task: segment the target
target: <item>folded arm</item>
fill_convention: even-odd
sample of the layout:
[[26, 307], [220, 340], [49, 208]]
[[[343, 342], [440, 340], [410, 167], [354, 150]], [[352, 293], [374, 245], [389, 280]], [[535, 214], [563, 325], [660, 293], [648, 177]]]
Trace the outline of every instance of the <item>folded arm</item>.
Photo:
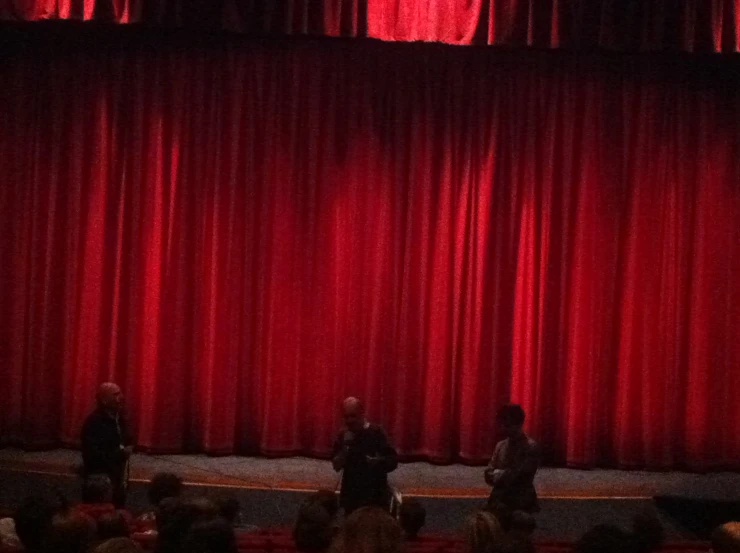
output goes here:
[[498, 474], [494, 476], [494, 486], [499, 487], [504, 487], [512, 485], [516, 485], [522, 482], [531, 482], [535, 475], [540, 463], [540, 452], [538, 446], [528, 448], [522, 463], [517, 466], [510, 469], [503, 470]]

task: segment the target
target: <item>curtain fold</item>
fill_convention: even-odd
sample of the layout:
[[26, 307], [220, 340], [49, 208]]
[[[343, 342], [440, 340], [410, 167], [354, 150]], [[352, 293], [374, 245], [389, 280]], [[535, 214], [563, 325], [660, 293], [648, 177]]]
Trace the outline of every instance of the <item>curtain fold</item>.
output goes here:
[[684, 59], [665, 61], [462, 50], [421, 45], [227, 42], [194, 46], [163, 41], [159, 46], [99, 44], [95, 49], [57, 42], [9, 49], [0, 75], [0, 231], [0, 350], [4, 400], [0, 405], [0, 440], [32, 447], [75, 443], [99, 382], [112, 379], [122, 383], [139, 446], [150, 451], [327, 455], [338, 424], [338, 404], [346, 394], [364, 397], [371, 417], [384, 424], [405, 457], [482, 462], [495, 444], [494, 412], [506, 400], [520, 401], [528, 413], [528, 430], [542, 442], [549, 462], [578, 466], [737, 468], [740, 451], [740, 294], [739, 88], [732, 72]]
[[482, 44], [523, 47], [629, 51], [709, 52], [736, 53], [740, 45], [740, 0], [684, 1], [660, 0], [444, 0], [226, 0], [0, 0], [0, 21], [37, 21], [54, 20], [95, 21], [232, 31], [251, 34], [301, 35], [340, 37], [367, 37], [390, 41], [427, 41], [454, 44]]

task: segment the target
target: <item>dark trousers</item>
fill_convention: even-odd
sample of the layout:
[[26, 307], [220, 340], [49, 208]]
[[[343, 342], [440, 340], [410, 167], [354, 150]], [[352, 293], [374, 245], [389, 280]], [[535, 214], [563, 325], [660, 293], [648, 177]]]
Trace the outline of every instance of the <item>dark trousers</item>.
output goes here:
[[113, 502], [114, 506], [118, 509], [124, 509], [126, 501], [126, 486], [125, 482], [123, 478], [119, 478], [117, 481], [112, 479], [113, 487]]

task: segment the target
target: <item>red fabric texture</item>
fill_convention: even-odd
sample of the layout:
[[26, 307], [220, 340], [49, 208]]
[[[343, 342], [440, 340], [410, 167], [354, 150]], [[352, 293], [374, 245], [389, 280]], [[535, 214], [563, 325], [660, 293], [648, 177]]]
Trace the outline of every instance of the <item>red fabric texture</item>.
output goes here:
[[625, 51], [737, 52], [740, 45], [740, 0], [687, 1], [665, 0], [282, 0], [0, 0], [0, 19], [15, 21], [64, 20], [91, 21], [208, 28], [260, 34], [306, 34], [337, 37], [368, 37], [391, 41], [436, 41], [454, 44], [485, 44], [547, 48], [588, 49], [600, 48]]
[[424, 45], [217, 42], [192, 46], [168, 40], [159, 45], [79, 46], [56, 43], [7, 50], [0, 88], [0, 304], [3, 399], [0, 410], [1, 440], [31, 446], [75, 443], [99, 382], [114, 379], [123, 386], [138, 445], [148, 450], [327, 455], [339, 423], [338, 403], [350, 393], [365, 398], [370, 417], [385, 426], [403, 456], [422, 456], [435, 461], [485, 461], [494, 447], [496, 408], [507, 400], [519, 401], [528, 412], [527, 430], [542, 443], [548, 461], [578, 466], [740, 468], [740, 291], [740, 88], [730, 75], [691, 61], [589, 58], [550, 53], [526, 55]]

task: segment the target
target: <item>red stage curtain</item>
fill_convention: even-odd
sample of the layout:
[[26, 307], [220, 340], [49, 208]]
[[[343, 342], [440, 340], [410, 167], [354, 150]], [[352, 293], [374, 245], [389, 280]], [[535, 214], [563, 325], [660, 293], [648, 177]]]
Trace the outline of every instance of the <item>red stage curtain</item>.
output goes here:
[[371, 417], [384, 423], [405, 456], [483, 461], [494, 446], [494, 412], [509, 397], [528, 409], [528, 429], [543, 442], [550, 461], [578, 465], [714, 468], [739, 465], [740, 453], [740, 87], [713, 66], [703, 70], [698, 63], [579, 58], [562, 54], [512, 54], [434, 46], [345, 43], [219, 43], [191, 46], [164, 41], [157, 46], [38, 46], [9, 51], [0, 71], [0, 268], [3, 400], [0, 404], [2, 441], [39, 445], [75, 442], [99, 381], [113, 379], [124, 385], [139, 444], [149, 450], [328, 454], [342, 397], [353, 393], [366, 399]]
[[154, 25], [194, 27], [262, 34], [308, 34], [325, 36], [370, 37], [390, 41], [437, 41], [454, 44], [487, 44], [547, 48], [590, 49], [600, 48], [623, 51], [737, 52], [740, 46], [740, 0], [401, 0], [0, 0], [0, 19], [20, 21], [56, 20], [108, 21]]

